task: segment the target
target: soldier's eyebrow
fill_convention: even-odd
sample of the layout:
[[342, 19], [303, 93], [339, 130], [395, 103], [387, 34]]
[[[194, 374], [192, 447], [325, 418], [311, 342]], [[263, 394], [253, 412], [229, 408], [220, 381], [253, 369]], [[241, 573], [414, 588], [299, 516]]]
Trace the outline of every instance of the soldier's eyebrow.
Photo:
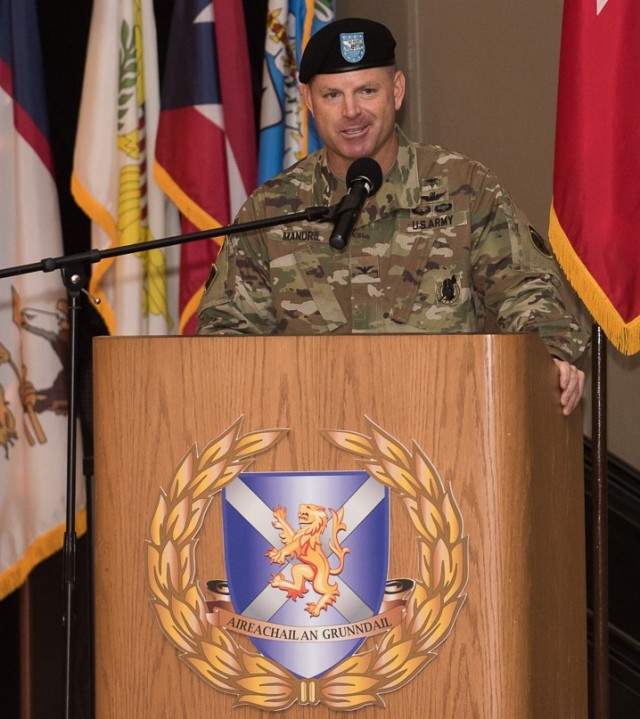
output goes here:
[[383, 82], [378, 79], [372, 79], [353, 86], [336, 86], [328, 84], [317, 84], [316, 89], [320, 94], [333, 93], [358, 92], [367, 89], [372, 89], [376, 90], [382, 88]]
[[319, 84], [314, 86], [317, 91], [322, 94], [328, 92], [341, 92], [342, 88], [327, 84]]
[[355, 88], [355, 92], [367, 89], [372, 89], [376, 90], [381, 88], [383, 83], [377, 80], [371, 80], [373, 81], [366, 82], [361, 84]]

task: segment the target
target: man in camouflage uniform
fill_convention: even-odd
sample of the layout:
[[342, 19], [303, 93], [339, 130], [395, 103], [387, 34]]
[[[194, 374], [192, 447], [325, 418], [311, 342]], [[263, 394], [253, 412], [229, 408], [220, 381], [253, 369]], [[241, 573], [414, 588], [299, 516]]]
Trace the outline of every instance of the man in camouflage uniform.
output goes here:
[[305, 98], [326, 146], [259, 188], [247, 201], [236, 218], [240, 223], [299, 212], [311, 207], [335, 205], [346, 194], [345, 173], [355, 158], [371, 157], [379, 163], [385, 176], [381, 188], [367, 200], [344, 252], [330, 246], [331, 223], [304, 221], [227, 237], [214, 268], [199, 310], [198, 334], [448, 333], [537, 331], [558, 365], [563, 411], [570, 414], [582, 396], [585, 375], [572, 364], [587, 347], [588, 336], [575, 315], [574, 307], [546, 241], [535, 232], [492, 172], [474, 161], [439, 147], [411, 142], [395, 124], [395, 114], [403, 103], [405, 76], [395, 68], [395, 41], [385, 26], [363, 19], [338, 20], [319, 31], [307, 44], [299, 72]]

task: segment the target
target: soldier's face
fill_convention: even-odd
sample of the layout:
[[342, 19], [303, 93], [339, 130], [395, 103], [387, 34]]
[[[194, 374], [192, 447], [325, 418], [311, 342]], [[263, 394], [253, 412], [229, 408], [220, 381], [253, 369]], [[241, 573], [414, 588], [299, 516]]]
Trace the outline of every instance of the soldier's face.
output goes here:
[[401, 106], [405, 90], [405, 77], [400, 71], [383, 67], [333, 74], [316, 75], [309, 84], [303, 86], [303, 93], [306, 103], [314, 117], [320, 135], [327, 149], [329, 164], [334, 172], [344, 177], [353, 160], [360, 157], [373, 157], [381, 166], [384, 173], [390, 168], [397, 157], [397, 139], [395, 131], [395, 116]]

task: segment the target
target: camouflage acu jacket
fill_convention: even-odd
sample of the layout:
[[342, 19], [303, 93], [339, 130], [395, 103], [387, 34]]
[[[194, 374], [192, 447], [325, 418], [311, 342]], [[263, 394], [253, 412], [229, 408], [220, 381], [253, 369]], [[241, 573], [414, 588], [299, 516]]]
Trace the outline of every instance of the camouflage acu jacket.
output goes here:
[[[335, 251], [328, 242], [332, 226], [328, 222], [285, 224], [246, 234], [231, 234], [226, 240], [211, 274], [199, 311], [198, 334], [426, 333], [514, 332], [537, 331], [553, 356], [573, 361], [584, 351], [589, 337], [576, 317], [574, 304], [545, 240], [536, 233], [492, 172], [475, 162], [437, 146], [412, 144], [399, 129], [399, 158], [374, 197], [368, 199], [345, 251]], [[311, 155], [258, 189], [245, 203], [235, 220], [240, 223], [337, 203], [347, 190], [344, 184], [331, 173], [323, 150]]]

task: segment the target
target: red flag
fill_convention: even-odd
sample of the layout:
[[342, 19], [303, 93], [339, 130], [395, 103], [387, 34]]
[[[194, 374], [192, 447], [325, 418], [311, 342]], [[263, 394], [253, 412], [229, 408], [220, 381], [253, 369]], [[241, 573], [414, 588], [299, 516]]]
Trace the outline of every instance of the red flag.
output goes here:
[[[255, 187], [256, 160], [255, 131], [250, 72], [242, 0], [175, 0], [162, 90], [160, 122], [156, 144], [154, 178], [181, 211], [183, 233], [228, 225], [246, 197]], [[194, 334], [195, 314], [211, 263], [215, 260], [221, 237], [214, 242], [206, 240], [182, 245], [180, 269], [180, 331], [184, 334]]]
[[640, 351], [640, 90], [640, 3], [636, 0], [565, 0], [561, 50], [553, 198], [550, 226], [550, 237], [554, 250], [572, 285], [609, 339], [621, 351], [629, 355]]

